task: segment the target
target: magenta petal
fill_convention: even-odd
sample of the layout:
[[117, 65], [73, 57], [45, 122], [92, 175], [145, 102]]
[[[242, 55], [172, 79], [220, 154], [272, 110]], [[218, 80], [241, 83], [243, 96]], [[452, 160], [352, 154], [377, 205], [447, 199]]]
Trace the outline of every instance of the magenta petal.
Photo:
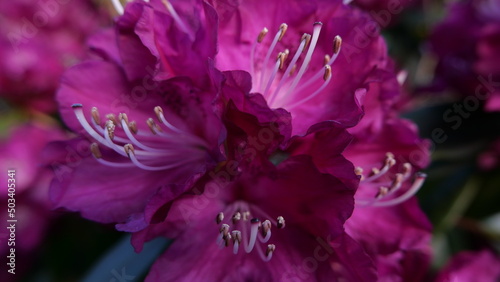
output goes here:
[[500, 280], [500, 258], [496, 255], [489, 251], [483, 250], [484, 251], [477, 252], [465, 251], [460, 253], [453, 257], [446, 267], [444, 268], [435, 281], [438, 282], [447, 282], [452, 281], [456, 282], [477, 281], [492, 282]]
[[151, 38], [153, 33], [153, 28], [150, 22], [147, 22], [152, 15], [153, 11], [151, 7], [144, 2], [137, 2], [137, 1], [127, 5], [125, 12], [118, 20], [116, 26], [118, 48], [119, 48], [124, 70], [129, 80], [143, 79], [144, 77], [153, 78], [155, 66], [157, 59], [145, 45], [144, 41], [140, 34], [148, 34]]

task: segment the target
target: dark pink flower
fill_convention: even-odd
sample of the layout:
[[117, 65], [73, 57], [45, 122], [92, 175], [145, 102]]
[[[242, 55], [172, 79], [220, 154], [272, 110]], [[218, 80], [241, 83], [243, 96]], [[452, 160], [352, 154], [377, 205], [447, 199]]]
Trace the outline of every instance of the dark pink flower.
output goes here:
[[291, 113], [293, 121], [293, 134], [304, 134], [311, 125], [326, 120], [334, 120], [346, 126], [352, 126], [360, 119], [362, 112], [357, 91], [371, 81], [379, 78], [375, 75], [379, 69], [384, 69], [387, 62], [386, 47], [378, 32], [377, 24], [367, 15], [338, 1], [311, 1], [306, 3], [297, 1], [236, 1], [230, 4], [223, 1], [212, 1], [221, 18], [219, 33], [219, 52], [215, 60], [216, 67], [222, 70], [243, 70], [249, 72], [252, 78], [251, 92], [262, 95], [270, 108], [282, 108]]
[[3, 1], [0, 5], [0, 67], [2, 71], [0, 77], [0, 95], [13, 103], [22, 105], [41, 111], [52, 112], [57, 108], [53, 98], [61, 76], [65, 68], [74, 64], [84, 57], [86, 50], [84, 43], [87, 36], [93, 32], [105, 22], [105, 15], [90, 1], [81, 0], [67, 1], [44, 1], [25, 0], [21, 1]]
[[[241, 280], [264, 281], [336, 281], [342, 279], [361, 281], [371, 281], [376, 278], [370, 260], [356, 242], [343, 232], [342, 223], [349, 215], [352, 202], [352, 190], [330, 175], [318, 173], [308, 156], [292, 157], [273, 169], [249, 175], [242, 174], [226, 185], [217, 184], [220, 179], [207, 183], [202, 194], [193, 196], [186, 195], [174, 203], [163, 225], [165, 229], [160, 235], [176, 239], [169, 249], [155, 262], [146, 281], [186, 281], [203, 280], [210, 281]], [[221, 168], [223, 172], [228, 168]]]
[[436, 282], [460, 282], [477, 281], [492, 282], [500, 280], [500, 258], [495, 254], [489, 251], [485, 250], [480, 252], [464, 251], [454, 256], [437, 277]]
[[[84, 217], [102, 222], [123, 222], [136, 213], [141, 213], [148, 199], [162, 187], [172, 185], [182, 185], [198, 177], [220, 160], [219, 139], [223, 135], [222, 124], [214, 112], [212, 101], [217, 96], [220, 80], [211, 80], [209, 58], [194, 60], [200, 50], [215, 49], [215, 42], [204, 40], [213, 34], [200, 23], [189, 22], [200, 29], [193, 31], [183, 28], [165, 12], [165, 5], [158, 1], [138, 1], [128, 5], [124, 15], [117, 19], [115, 34], [105, 31], [90, 40], [95, 59], [87, 61], [68, 70], [64, 76], [57, 96], [62, 116], [66, 124], [75, 132], [87, 137], [89, 141], [81, 139], [54, 145], [50, 150], [58, 172], [52, 186], [51, 195], [58, 207], [81, 212]], [[167, 42], [151, 41], [155, 39], [154, 31], [167, 31], [172, 50], [167, 50], [160, 45]], [[160, 26], [145, 24], [147, 17], [152, 17]], [[172, 199], [184, 191], [177, 190], [171, 194]], [[200, 1], [198, 6], [185, 7], [195, 9], [203, 7]], [[70, 152], [77, 152], [75, 157], [68, 156]], [[164, 69], [167, 63], [172, 65], [168, 70]], [[161, 23], [154, 17], [165, 18]], [[192, 66], [187, 58], [193, 59]]]
[[[323, 141], [332, 140], [329, 144], [328, 158], [333, 174], [320, 172], [306, 151], [300, 152], [301, 140], [293, 140], [294, 153], [276, 150], [279, 140], [285, 140], [271, 123], [259, 122], [257, 117], [241, 111], [233, 104], [226, 108], [223, 118], [232, 138], [227, 140], [241, 145], [234, 155], [241, 153], [239, 161], [229, 160], [194, 184], [195, 188], [170, 205], [162, 199], [170, 194], [168, 189], [154, 196], [147, 207], [147, 218], [150, 222], [168, 207], [169, 211], [164, 221], [150, 224], [144, 229], [134, 234], [132, 242], [139, 251], [143, 242], [158, 236], [174, 238], [174, 242], [151, 269], [147, 281], [186, 281], [201, 280], [214, 281], [237, 280], [268, 281], [312, 281], [339, 280], [372, 281], [375, 277], [371, 261], [360, 246], [343, 231], [343, 223], [350, 215], [353, 205], [352, 198], [357, 182], [352, 165], [339, 154], [351, 139], [345, 130], [326, 125], [314, 129]], [[259, 139], [259, 132], [273, 133], [275, 138]], [[254, 137], [258, 143], [249, 142]], [[310, 133], [311, 138], [316, 138], [314, 133]]]
[[429, 159], [428, 144], [418, 137], [414, 125], [406, 121], [396, 119], [387, 121], [376, 135], [363, 137], [357, 136], [345, 153], [346, 158], [351, 161], [357, 166], [357, 171], [362, 177], [356, 196], [356, 206], [352, 216], [346, 223], [346, 231], [354, 238], [359, 241], [376, 262], [378, 268], [380, 281], [421, 281], [427, 272], [431, 255], [430, 241], [432, 226], [420, 208], [414, 196], [422, 185], [426, 176], [415, 172], [428, 165]]
[[362, 178], [355, 196], [356, 204], [352, 217], [346, 222], [346, 231], [361, 244], [376, 263], [380, 281], [421, 281], [428, 269], [431, 255], [430, 240], [432, 226], [420, 208], [414, 196], [420, 189], [425, 179], [425, 175], [418, 172], [429, 164], [429, 142], [418, 137], [418, 129], [412, 122], [398, 118], [397, 104], [402, 89], [389, 69], [380, 76], [386, 79], [368, 84], [362, 99], [365, 115], [358, 124], [348, 130], [355, 138], [343, 155], [356, 166], [356, 171]]
[[469, 0], [452, 4], [449, 8], [447, 17], [436, 27], [431, 37], [431, 48], [439, 59], [436, 69], [435, 86], [439, 88], [450, 88], [465, 96], [475, 96], [478, 100], [486, 102], [485, 109], [495, 111], [500, 109], [500, 70], [498, 66], [500, 62], [500, 58], [497, 51], [500, 45], [500, 6], [496, 0]]

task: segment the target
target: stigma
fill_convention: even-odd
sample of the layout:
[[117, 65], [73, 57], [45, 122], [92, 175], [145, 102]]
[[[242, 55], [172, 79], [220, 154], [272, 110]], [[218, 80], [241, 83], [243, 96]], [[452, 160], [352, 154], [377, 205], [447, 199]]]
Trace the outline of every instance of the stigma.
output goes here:
[[285, 220], [281, 215], [274, 219], [270, 217], [258, 207], [246, 203], [242, 201], [238, 201], [229, 207], [225, 213], [221, 212], [216, 215], [216, 222], [219, 226], [217, 239], [217, 243], [220, 248], [229, 247], [232, 245], [233, 254], [237, 255], [242, 248], [246, 253], [250, 253], [255, 250], [263, 261], [270, 261], [274, 252], [276, 251], [276, 245], [272, 244], [268, 244], [271, 238], [272, 234], [271, 230], [273, 226], [278, 229], [283, 229], [285, 226]]
[[[135, 167], [148, 171], [160, 171], [203, 162], [206, 158], [209, 145], [204, 139], [185, 130], [179, 129], [167, 120], [161, 107], [157, 106], [153, 110], [157, 118], [158, 123], [152, 118], [147, 119], [143, 128], [149, 128], [149, 130], [142, 130], [136, 121], [130, 120], [127, 114], [121, 113], [117, 116], [111, 113], [106, 115], [104, 122], [101, 118], [99, 111], [96, 107], [91, 108], [89, 115], [90, 122], [86, 117], [81, 104], [74, 104], [72, 107], [75, 115], [81, 126], [94, 141], [90, 146], [90, 150], [93, 156], [99, 163], [111, 167], [124, 168]], [[104, 159], [100, 148], [105, 148], [113, 152], [109, 157], [113, 161]]]
[[[263, 55], [263, 61], [256, 60], [256, 53], [264, 41], [269, 31], [266, 27], [262, 29], [252, 47], [250, 57], [250, 71], [254, 79], [254, 87], [251, 91], [261, 93], [266, 99], [270, 107], [275, 108], [281, 107], [290, 110], [312, 99], [322, 92], [327, 87], [331, 80], [332, 76], [332, 72], [331, 67], [337, 58], [341, 49], [342, 41], [341, 37], [336, 35], [332, 43], [332, 53], [324, 55], [323, 60], [317, 64], [312, 64], [313, 57], [320, 35], [323, 24], [317, 21], [313, 26], [312, 34], [303, 34], [294, 52], [293, 57], [289, 49], [276, 51], [278, 43], [284, 38], [288, 28], [288, 24], [282, 23], [275, 35], [272, 39], [267, 50], [260, 50]], [[313, 66], [321, 65], [321, 68], [314, 70]]]
[[[413, 169], [411, 163], [403, 163], [400, 170], [394, 174], [390, 173], [391, 168], [395, 167], [397, 163], [393, 154], [388, 152], [383, 162], [383, 166], [380, 168], [372, 168], [371, 172], [366, 175], [361, 167], [356, 167], [355, 172], [360, 178], [361, 182], [360, 185], [367, 184], [371, 184], [378, 188], [378, 191], [375, 191], [373, 199], [362, 199], [356, 198], [356, 204], [362, 206], [370, 206], [381, 207], [394, 206], [402, 203], [414, 196], [420, 189], [424, 183], [427, 176], [426, 174], [420, 172], [412, 173]], [[406, 191], [402, 191], [404, 188], [409, 186]]]

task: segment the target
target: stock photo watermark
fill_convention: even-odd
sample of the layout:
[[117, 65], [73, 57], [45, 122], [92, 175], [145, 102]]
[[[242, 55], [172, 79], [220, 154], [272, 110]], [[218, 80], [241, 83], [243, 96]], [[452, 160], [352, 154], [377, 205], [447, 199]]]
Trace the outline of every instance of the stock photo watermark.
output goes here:
[[5, 184], [7, 187], [7, 210], [4, 212], [7, 212], [6, 227], [8, 235], [6, 242], [8, 247], [7, 264], [8, 267], [7, 272], [11, 274], [15, 274], [16, 268], [16, 226], [17, 222], [16, 213], [16, 169], [8, 169], [7, 172], [7, 183]]

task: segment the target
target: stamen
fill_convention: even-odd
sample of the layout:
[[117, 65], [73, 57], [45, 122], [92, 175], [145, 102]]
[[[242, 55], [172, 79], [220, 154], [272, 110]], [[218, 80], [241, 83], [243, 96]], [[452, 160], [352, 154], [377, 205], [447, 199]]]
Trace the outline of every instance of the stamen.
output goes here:
[[[342, 41], [341, 37], [337, 35], [334, 39], [333, 42], [333, 56], [331, 57], [328, 55], [325, 56], [325, 61], [328, 57], [329, 60], [323, 65], [327, 65], [332, 66], [338, 57], [341, 49], [341, 45]], [[305, 82], [300, 85], [295, 91], [299, 92], [303, 90], [310, 86], [310, 85], [322, 77], [322, 70], [320, 69], [309, 79]]]
[[118, 124], [117, 119], [116, 121], [116, 116], [113, 114], [107, 114], [106, 117], [107, 120], [111, 120], [116, 127]]
[[250, 58], [250, 72], [252, 75], [256, 73], [254, 71], [254, 66], [255, 52], [257, 45], [261, 43], [267, 34], [268, 33], [268, 29], [265, 27], [264, 27], [257, 37], [257, 39], [253, 44], [251, 49]]
[[283, 229], [285, 226], [285, 220], [282, 216], [278, 216], [277, 219], [277, 228], [279, 229]]
[[92, 143], [90, 147], [91, 151], [93, 155], [96, 159], [101, 159], [102, 157], [102, 155], [97, 144], [98, 143]]
[[83, 113], [82, 107], [84, 107], [80, 104], [75, 104], [71, 106], [74, 110], [75, 115], [80, 124], [89, 135], [96, 140], [101, 143], [106, 144], [107, 142], [102, 136], [93, 129], [87, 121]]
[[263, 222], [261, 226], [261, 236], [263, 237], [259, 237], [259, 241], [266, 244], [271, 237], [271, 222], [268, 220], [267, 220]]
[[282, 39], [286, 31], [288, 26], [284, 23], [280, 25], [280, 29], [279, 30], [276, 34], [270, 46], [263, 62], [263, 65], [260, 78], [260, 86], [259, 88], [261, 93], [262, 93], [266, 67], [270, 58], [271, 55], [274, 50], [277, 43], [279, 41]]
[[417, 193], [418, 191], [422, 186], [426, 179], [427, 175], [423, 173], [417, 173], [416, 178], [412, 185], [403, 195], [399, 196], [396, 198], [384, 201], [377, 201], [372, 204], [373, 206], [382, 207], [393, 206], [401, 203], [409, 199]]
[[233, 253], [236, 254], [238, 253], [239, 247], [241, 243], [242, 238], [241, 233], [241, 232], [237, 230], [233, 230], [235, 231], [232, 231], [233, 242], [234, 244], [233, 249]]
[[266, 249], [266, 253], [264, 254], [261, 248], [257, 248], [259, 255], [263, 261], [268, 262], [272, 257], [272, 255], [276, 248], [274, 244], [269, 244]]
[[168, 152], [168, 151], [160, 149], [153, 148], [149, 146], [145, 145], [139, 141], [137, 139], [132, 133], [130, 129], [130, 123], [127, 125], [126, 123], [126, 115], [122, 115], [125, 117], [121, 119], [122, 127], [126, 135], [130, 140], [134, 144], [140, 148], [147, 151], [162, 153]]
[[112, 4], [113, 4], [114, 8], [119, 15], [123, 15], [124, 13], [124, 8], [120, 2], [119, 0], [111, 0]]
[[311, 35], [309, 34], [304, 34], [303, 37], [306, 41], [305, 40], [305, 45], [303, 49], [302, 48], [301, 52], [306, 52], [304, 51], [308, 48], [311, 41]]
[[412, 169], [412, 165], [409, 163], [404, 163], [403, 166], [403, 175], [404, 179], [410, 178], [409, 177], [411, 174]]
[[263, 95], [267, 95], [268, 92], [274, 80], [279, 69], [281, 69], [283, 66], [284, 59], [286, 55], [285, 54], [284, 52], [280, 52], [277, 58], [277, 60], [275, 64], [275, 66], [270, 77], [266, 87], [263, 93]]
[[333, 41], [333, 52], [336, 56], [340, 51], [342, 43], [342, 41], [341, 37], [337, 35], [337, 37], [336, 35]]
[[135, 121], [131, 121], [128, 125], [129, 130], [134, 134], [137, 134], [138, 133], [138, 129], [137, 124]]
[[324, 68], [325, 69], [324, 76], [323, 75], [324, 82], [321, 86], [320, 88], [319, 88], [314, 92], [312, 94], [301, 100], [288, 106], [287, 109], [292, 109], [306, 102], [315, 97], [328, 85], [330, 81], [332, 76], [331, 73], [331, 68], [329, 65], [325, 65]]
[[174, 8], [168, 0], [162, 0], [162, 2], [174, 20], [176, 22], [183, 32], [185, 32], [189, 36], [191, 41], [194, 41], [195, 37], [193, 33], [188, 27], [181, 19]]
[[106, 130], [108, 135], [111, 140], [113, 139], [115, 135], [114, 136], [115, 127], [116, 127], [114, 123], [110, 120], [109, 119], [106, 123]]
[[91, 110], [91, 114], [93, 121], [95, 124], [100, 126], [101, 122], [100, 124], [100, 116], [97, 108], [95, 107], [94, 106]]
[[331, 58], [327, 53], [324, 58], [324, 63], [322, 64], [327, 65]]
[[397, 173], [394, 180], [389, 189], [390, 189], [391, 193], [393, 193], [398, 190], [402, 186], [403, 180], [403, 174], [399, 173]]
[[272, 253], [275, 251], [276, 247], [274, 244], [269, 244], [266, 251], [266, 256], [272, 256]]
[[355, 174], [359, 176], [361, 176], [361, 181], [364, 177], [363, 176], [363, 170], [364, 172], [363, 168], [359, 167], [356, 167], [354, 171]]
[[158, 132], [162, 132], [161, 126], [160, 128], [157, 124], [156, 124], [152, 118], [150, 118], [147, 120], [147, 124], [153, 134], [158, 134]]
[[118, 163], [112, 162], [102, 159], [102, 155], [98, 147], [98, 144], [96, 143], [92, 143], [90, 147], [90, 149], [94, 158], [100, 163], [104, 165], [118, 168], [133, 167], [133, 164], [129, 163]]
[[374, 197], [377, 199], [382, 199], [380, 198], [384, 197], [388, 194], [389, 190], [389, 188], [383, 186], [381, 187], [380, 187], [378, 192], [376, 196]]
[[279, 37], [278, 40], [279, 41], [281, 41], [285, 34], [288, 28], [288, 25], [284, 23], [283, 22], [280, 26], [280, 32], [281, 32]]
[[178, 133], [184, 133], [183, 131], [177, 128], [170, 123], [166, 120], [163, 114], [163, 110], [160, 106], [156, 106], [154, 109], [155, 112], [159, 121], [161, 122], [170, 129]]
[[388, 172], [391, 167], [395, 165], [396, 162], [392, 153], [387, 153], [384, 167], [380, 170], [374, 169], [373, 171], [373, 175], [370, 176], [364, 179], [363, 182], [369, 182], [373, 181], [377, 179]]
[[[138, 167], [144, 170], [154, 171], [158, 171], [165, 170], [180, 166], [195, 160], [195, 158], [189, 158], [185, 159], [182, 161], [177, 161], [173, 163], [167, 165], [156, 167], [151, 166], [143, 164], [137, 159], [135, 150], [132, 144], [127, 144], [123, 147], [125, 151], [125, 152], [132, 162]], [[138, 153], [147, 154], [148, 152], [139, 151]]]
[[285, 83], [287, 74], [291, 76], [293, 71], [295, 71], [296, 67], [296, 63], [298, 60], [301, 54], [306, 48], [307, 42], [310, 41], [310, 37], [312, 37], [308, 34], [304, 34], [301, 39], [301, 42], [292, 60], [285, 71], [281, 80], [277, 87], [273, 93], [268, 99], [268, 105], [273, 105], [274, 101], [277, 97], [280, 90], [284, 83]]
[[125, 123], [127, 126], [128, 128], [128, 118], [127, 114], [121, 113], [119, 114], [118, 115], [118, 120], [121, 122], [123, 119], [125, 122]]
[[225, 213], [221, 212], [217, 215], [216, 219], [216, 223], [219, 224], [221, 223], [224, 218], [224, 214]]
[[[259, 255], [264, 261], [269, 261], [272, 255], [270, 253], [275, 252], [275, 246], [269, 247], [273, 244], [268, 245], [268, 251], [264, 254], [263, 248], [260, 246], [256, 246], [257, 242], [264, 244], [268, 242], [272, 235], [271, 228], [274, 223], [280, 230], [285, 227], [285, 219], [281, 216], [277, 217], [277, 222], [271, 219], [267, 219], [262, 222], [256, 217], [251, 217], [250, 207], [246, 202], [238, 201], [233, 204], [225, 212], [233, 213], [233, 216], [229, 219], [224, 219], [224, 212], [217, 213], [216, 220], [218, 224], [222, 223], [218, 232], [217, 243], [221, 249], [222, 248], [228, 245], [228, 240], [232, 239], [233, 243], [233, 253], [236, 254], [239, 252], [239, 247], [243, 244], [245, 252], [249, 253], [256, 248]], [[252, 212], [254, 212], [260, 216], [267, 217], [267, 214], [257, 207], [255, 206], [251, 206]], [[232, 223], [233, 227], [232, 227], [227, 223]]]
[[225, 235], [224, 238], [225, 243], [225, 247], [228, 247], [230, 244], [231, 238], [232, 238], [230, 234], [229, 233]]
[[240, 219], [241, 221], [241, 213], [239, 212], [237, 212], [233, 215], [232, 220], [233, 224], [236, 224]]
[[268, 31], [268, 30], [265, 26], [262, 31], [259, 34], [257, 40], [258, 43], [261, 43], [266, 35], [267, 35]]
[[312, 57], [312, 55], [315, 49], [319, 36], [322, 27], [322, 23], [318, 22], [314, 24], [314, 25], [312, 37], [309, 47], [304, 60], [300, 68], [298, 73], [284, 97], [285, 98], [289, 96], [295, 89], [306, 70]]
[[224, 236], [228, 234], [229, 232], [229, 228], [230, 228], [228, 224], [222, 224], [221, 228], [220, 229], [220, 234], [221, 232]]

